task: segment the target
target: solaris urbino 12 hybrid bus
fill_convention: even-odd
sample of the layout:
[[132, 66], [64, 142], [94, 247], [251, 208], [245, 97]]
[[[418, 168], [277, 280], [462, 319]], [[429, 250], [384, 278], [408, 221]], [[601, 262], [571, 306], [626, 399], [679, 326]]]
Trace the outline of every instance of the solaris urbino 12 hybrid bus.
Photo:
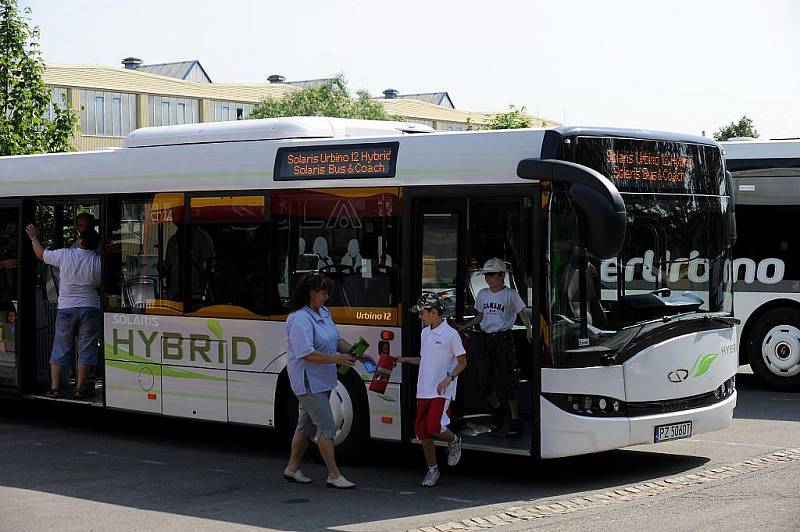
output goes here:
[[[508, 268], [507, 283], [522, 295], [535, 326], [530, 344], [521, 323], [514, 330], [521, 381], [519, 403], [525, 433], [515, 439], [489, 430], [489, 406], [477, 391], [478, 341], [467, 342], [469, 366], [461, 379], [452, 417], [466, 448], [550, 458], [683, 438], [728, 426], [736, 401], [734, 378], [738, 363], [735, 321], [732, 315], [731, 248], [734, 238], [729, 182], [718, 145], [703, 138], [640, 131], [565, 128], [440, 134], [412, 124], [358, 121], [313, 117], [143, 128], [128, 135], [123, 147], [90, 152], [0, 158], [0, 279], [3, 343], [1, 386], [5, 394], [41, 399], [47, 389], [59, 273], [36, 261], [22, 227], [35, 221], [48, 248], [70, 245], [77, 212], [94, 212], [99, 222], [103, 268], [104, 356], [97, 370], [98, 397], [91, 403], [110, 409], [291, 430], [298, 410], [287, 381], [284, 330], [288, 298], [301, 275], [321, 270], [335, 282], [328, 305], [344, 337], [369, 341], [368, 355], [419, 353], [420, 321], [407, 311], [423, 290], [445, 294], [449, 313], [458, 323], [474, 315], [474, 297], [486, 285], [478, 266], [490, 257], [502, 257]], [[354, 456], [369, 438], [412, 442], [417, 367], [397, 365], [383, 394], [367, 390], [370, 378], [361, 363], [343, 374], [331, 400], [337, 423], [336, 450], [343, 457]]]

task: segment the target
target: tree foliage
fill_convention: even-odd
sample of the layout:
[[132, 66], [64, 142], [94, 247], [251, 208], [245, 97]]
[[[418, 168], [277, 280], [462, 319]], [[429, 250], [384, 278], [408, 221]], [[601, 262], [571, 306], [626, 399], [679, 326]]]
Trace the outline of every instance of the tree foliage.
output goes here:
[[736, 137], [748, 137], [757, 138], [759, 135], [757, 131], [753, 126], [753, 121], [745, 115], [737, 122], [731, 122], [729, 125], [722, 127], [714, 133], [714, 139], [718, 141], [724, 141]]
[[17, 0], [0, 0], [0, 155], [12, 155], [67, 151], [71, 150], [71, 138], [77, 119], [74, 112], [63, 102], [53, 102], [53, 119], [48, 119], [48, 112], [51, 102], [51, 90], [45, 85], [42, 77], [45, 67], [39, 47], [39, 28], [29, 24], [30, 8], [25, 8], [21, 13], [17, 6]]
[[507, 112], [495, 114], [485, 125], [484, 128], [492, 130], [528, 128], [533, 127], [533, 118], [526, 114], [524, 106], [518, 108], [512, 104]]
[[365, 90], [357, 91], [355, 98], [351, 96], [345, 79], [341, 74], [334, 78], [326, 81], [320, 85], [307, 87], [287, 94], [279, 98], [270, 98], [266, 99], [256, 106], [250, 114], [250, 118], [269, 118], [293, 116], [318, 116], [381, 120], [396, 120], [400, 117], [389, 115], [381, 105], [373, 100]]

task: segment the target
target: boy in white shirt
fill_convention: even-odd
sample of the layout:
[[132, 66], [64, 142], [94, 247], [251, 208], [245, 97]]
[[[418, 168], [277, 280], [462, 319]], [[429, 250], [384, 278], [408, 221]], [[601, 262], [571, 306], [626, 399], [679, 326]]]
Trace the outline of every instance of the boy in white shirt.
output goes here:
[[398, 357], [398, 361], [420, 365], [417, 386], [417, 407], [415, 423], [416, 436], [421, 440], [424, 454], [428, 467], [428, 471], [421, 485], [427, 487], [435, 486], [440, 476], [435, 453], [434, 439], [448, 442], [448, 466], [456, 466], [461, 456], [461, 437], [446, 427], [450, 421], [448, 412], [450, 403], [456, 396], [457, 378], [467, 366], [466, 353], [459, 335], [444, 319], [444, 304], [442, 298], [434, 293], [423, 293], [410, 312], [418, 313], [425, 326], [421, 334], [420, 357]]
[[477, 294], [474, 308], [477, 315], [460, 327], [465, 330], [480, 322], [480, 358], [478, 372], [478, 379], [481, 392], [494, 409], [490, 426], [492, 432], [499, 431], [503, 425], [504, 410], [495, 392], [495, 371], [499, 372], [499, 378], [511, 415], [511, 420], [506, 436], [517, 437], [523, 433], [523, 426], [520, 420], [517, 395], [519, 384], [512, 328], [518, 315], [526, 327], [528, 341], [532, 341], [532, 325], [526, 311], [526, 304], [515, 290], [505, 286], [506, 265], [503, 259], [495, 257], [486, 261], [482, 270], [488, 287], [483, 289]]

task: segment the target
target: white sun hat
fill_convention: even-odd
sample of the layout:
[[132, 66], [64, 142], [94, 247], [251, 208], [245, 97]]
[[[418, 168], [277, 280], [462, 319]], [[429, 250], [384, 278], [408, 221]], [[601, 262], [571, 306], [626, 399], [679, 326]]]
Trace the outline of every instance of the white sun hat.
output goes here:
[[486, 273], [507, 272], [505, 261], [497, 256], [486, 261], [482, 269], [482, 273]]

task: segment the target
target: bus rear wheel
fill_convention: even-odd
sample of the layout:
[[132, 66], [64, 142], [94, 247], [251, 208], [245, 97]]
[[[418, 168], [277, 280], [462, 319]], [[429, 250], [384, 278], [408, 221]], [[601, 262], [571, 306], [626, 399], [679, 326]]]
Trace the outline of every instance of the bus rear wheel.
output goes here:
[[747, 347], [748, 356], [751, 367], [757, 378], [770, 387], [780, 390], [792, 390], [800, 388], [800, 311], [789, 308], [779, 308], [767, 312], [755, 325], [751, 333]]
[[[350, 463], [355, 462], [366, 443], [369, 436], [369, 412], [367, 396], [364, 384], [356, 371], [351, 369], [343, 375], [339, 373], [337, 386], [332, 390], [330, 400], [336, 433], [334, 438], [335, 456], [337, 463]], [[291, 438], [296, 428], [298, 419], [298, 400], [289, 386], [287, 390], [285, 405], [285, 433]], [[320, 455], [314, 444], [309, 447], [318, 459]]]

